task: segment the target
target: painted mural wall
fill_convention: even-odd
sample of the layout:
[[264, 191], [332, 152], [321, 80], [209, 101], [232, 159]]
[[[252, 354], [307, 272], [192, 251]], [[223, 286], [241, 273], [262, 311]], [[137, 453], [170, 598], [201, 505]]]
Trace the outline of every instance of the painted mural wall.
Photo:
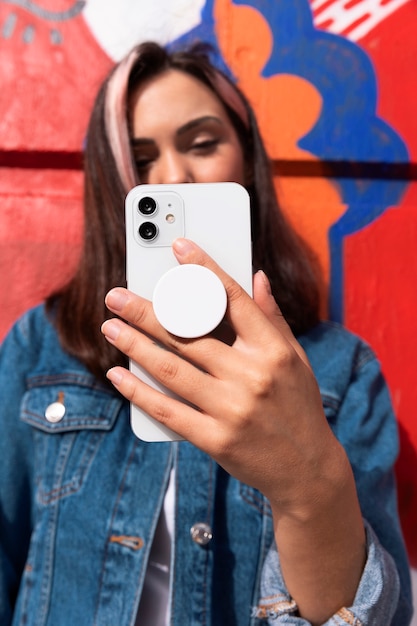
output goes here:
[[290, 220], [318, 253], [324, 274], [323, 314], [342, 323], [368, 340], [377, 352], [387, 378], [400, 425], [401, 453], [397, 468], [402, 521], [412, 562], [417, 566], [417, 388], [414, 362], [417, 346], [415, 319], [417, 312], [417, 189], [416, 178], [417, 140], [416, 89], [413, 71], [417, 56], [417, 5], [415, 0], [163, 0], [153, 3], [144, 0], [0, 0], [0, 288], [1, 296], [0, 339], [23, 311], [69, 280], [76, 266], [82, 238], [82, 149], [89, 110], [101, 79], [134, 43], [151, 38], [171, 46], [198, 39], [214, 44], [218, 63], [240, 84], [255, 107], [275, 170], [277, 194]]

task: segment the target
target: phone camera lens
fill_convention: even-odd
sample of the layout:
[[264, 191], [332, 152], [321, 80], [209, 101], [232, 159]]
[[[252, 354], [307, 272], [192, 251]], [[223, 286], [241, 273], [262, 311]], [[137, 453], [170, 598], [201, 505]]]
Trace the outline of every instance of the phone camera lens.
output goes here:
[[145, 222], [140, 225], [139, 230], [140, 231], [138, 231], [141, 238], [146, 241], [151, 241], [155, 239], [158, 234], [158, 229], [157, 225], [151, 222]]
[[139, 202], [138, 206], [140, 213], [144, 214], [145, 215], [149, 215], [153, 214], [156, 210], [156, 201], [151, 197], [149, 197], [145, 196], [147, 197], [142, 197]]

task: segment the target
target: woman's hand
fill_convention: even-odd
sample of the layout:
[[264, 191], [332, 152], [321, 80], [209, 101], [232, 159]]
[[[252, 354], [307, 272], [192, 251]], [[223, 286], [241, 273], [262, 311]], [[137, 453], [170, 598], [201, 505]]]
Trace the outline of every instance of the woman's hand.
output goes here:
[[[220, 277], [225, 286], [228, 298], [227, 320], [236, 335], [233, 344], [228, 345], [211, 336], [190, 340], [178, 338], [165, 331], [156, 320], [151, 303], [123, 289], [112, 290], [106, 300], [107, 307], [132, 325], [116, 320], [107, 321], [103, 326], [104, 335], [119, 349], [142, 366], [155, 378], [196, 408], [163, 395], [121, 368], [111, 370], [108, 376], [122, 394], [149, 414], [209, 454], [234, 476], [262, 491], [269, 499], [279, 501], [283, 511], [297, 508], [314, 495], [310, 487], [322, 474], [323, 459], [327, 464], [327, 449], [333, 438], [324, 416], [319, 390], [306, 357], [282, 316], [269, 290], [269, 283], [262, 272], [255, 275], [253, 300], [200, 249], [186, 240], [177, 240], [174, 249], [179, 262], [196, 263], [208, 267]], [[169, 351], [162, 350], [149, 337], [168, 347]]]
[[[331, 432], [324, 415], [319, 389], [305, 354], [283, 318], [270, 292], [268, 281], [262, 272], [255, 274], [253, 299], [200, 249], [189, 241], [181, 239], [175, 242], [173, 248], [179, 263], [196, 263], [207, 267], [217, 274], [226, 288], [228, 303], [226, 319], [235, 336], [230, 345], [212, 336], [195, 339], [182, 339], [169, 334], [156, 320], [151, 303], [124, 289], [116, 288], [106, 298], [107, 307], [130, 324], [117, 319], [106, 321], [102, 328], [107, 340], [147, 370], [152, 376], [187, 402], [169, 397], [150, 387], [123, 368], [117, 367], [108, 372], [109, 379], [126, 398], [207, 453], [236, 478], [260, 490], [270, 500], [275, 524], [275, 535], [283, 573], [289, 592], [298, 604], [300, 614], [313, 624], [322, 624], [339, 609], [352, 603], [365, 561], [365, 543], [364, 530], [351, 469], [344, 451]], [[169, 350], [163, 350], [158, 344], [164, 344]]]

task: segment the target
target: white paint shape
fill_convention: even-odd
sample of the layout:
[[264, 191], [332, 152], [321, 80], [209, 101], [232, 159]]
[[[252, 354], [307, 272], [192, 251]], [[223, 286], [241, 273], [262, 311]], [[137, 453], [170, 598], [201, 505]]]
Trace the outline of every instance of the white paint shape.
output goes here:
[[83, 12], [83, 16], [97, 41], [104, 50], [113, 60], [118, 61], [136, 44], [148, 40], [152, 40], [164, 45], [176, 39], [198, 25], [201, 21], [201, 11], [205, 4], [205, 0], [116, 0], [88, 0]]
[[346, 38], [354, 41], [358, 41], [366, 35], [381, 22], [410, 0], [362, 0], [354, 4], [349, 0], [335, 0], [329, 4], [327, 0], [310, 0], [314, 23], [317, 28], [321, 28], [322, 24], [326, 24], [325, 30], [335, 34], [341, 34], [347, 29], [355, 24], [358, 24], [347, 33]]

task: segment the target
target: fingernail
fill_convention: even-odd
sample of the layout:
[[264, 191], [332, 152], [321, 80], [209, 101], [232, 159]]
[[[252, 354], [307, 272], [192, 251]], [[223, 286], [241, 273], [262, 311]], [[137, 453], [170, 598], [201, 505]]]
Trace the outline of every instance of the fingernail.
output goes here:
[[118, 323], [116, 321], [112, 320], [108, 320], [103, 323], [101, 329], [102, 333], [104, 334], [106, 338], [112, 341], [118, 340], [117, 339], [120, 333], [120, 327]]
[[268, 278], [263, 270], [258, 270], [258, 275], [260, 275], [269, 294], [272, 294], [270, 282]]
[[107, 377], [113, 385], [117, 387], [122, 381], [123, 379], [123, 375], [119, 369], [113, 368], [109, 370], [108, 371], [106, 375]]
[[114, 311], [121, 311], [127, 303], [128, 299], [127, 293], [124, 289], [120, 288], [115, 288], [108, 292], [106, 297], [105, 302], [108, 308]]
[[195, 250], [195, 246], [190, 240], [182, 238], [177, 238], [172, 245], [174, 250], [178, 256], [185, 256], [194, 250]]

